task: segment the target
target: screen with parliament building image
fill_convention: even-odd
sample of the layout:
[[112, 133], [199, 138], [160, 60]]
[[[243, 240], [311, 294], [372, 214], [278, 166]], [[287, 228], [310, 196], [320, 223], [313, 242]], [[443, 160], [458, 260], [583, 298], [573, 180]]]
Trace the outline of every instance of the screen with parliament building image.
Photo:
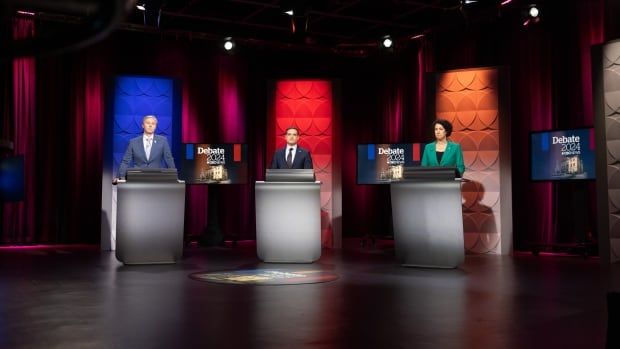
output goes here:
[[584, 128], [582, 129], [558, 130], [539, 132], [534, 132], [530, 134], [530, 160], [531, 180], [536, 181], [586, 180], [595, 179], [595, 149], [594, 128]]
[[189, 184], [246, 184], [248, 176], [247, 151], [247, 144], [242, 144], [189, 143], [184, 145], [185, 150], [182, 165], [182, 179]]
[[419, 166], [421, 157], [421, 143], [405, 143], [389, 144], [386, 143], [382, 144], [357, 144], [357, 184], [388, 184], [393, 181], [402, 179], [404, 167]]

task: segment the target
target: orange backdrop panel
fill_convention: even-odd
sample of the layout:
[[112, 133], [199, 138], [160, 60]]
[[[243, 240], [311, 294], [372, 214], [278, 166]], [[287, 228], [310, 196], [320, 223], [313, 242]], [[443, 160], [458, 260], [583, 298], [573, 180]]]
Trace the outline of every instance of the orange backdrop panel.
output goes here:
[[463, 150], [466, 169], [465, 178], [472, 180], [463, 185], [463, 213], [466, 250], [470, 253], [500, 253], [500, 193], [499, 178], [500, 174], [499, 163], [499, 123], [498, 70], [493, 68], [462, 70], [442, 73], [437, 76], [436, 117], [449, 120], [453, 125], [452, 140], [461, 144]]

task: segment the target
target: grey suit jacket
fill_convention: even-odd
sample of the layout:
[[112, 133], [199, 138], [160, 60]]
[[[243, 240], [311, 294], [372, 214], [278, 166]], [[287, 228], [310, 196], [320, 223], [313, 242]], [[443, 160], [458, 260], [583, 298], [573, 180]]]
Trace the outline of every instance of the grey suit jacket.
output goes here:
[[162, 168], [162, 159], [165, 163], [166, 167], [171, 168], [175, 168], [175, 166], [171, 151], [168, 143], [166, 137], [158, 135], [154, 135], [154, 136], [149, 159], [146, 158], [143, 142], [143, 135], [131, 139], [129, 143], [119, 167], [119, 177], [123, 179], [126, 175], [127, 169], [133, 161], [133, 167], [146, 168]]

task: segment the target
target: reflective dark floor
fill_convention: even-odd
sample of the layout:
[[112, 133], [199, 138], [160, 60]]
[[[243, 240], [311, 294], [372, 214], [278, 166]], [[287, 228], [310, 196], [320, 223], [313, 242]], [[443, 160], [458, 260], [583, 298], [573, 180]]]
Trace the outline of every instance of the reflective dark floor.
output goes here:
[[[0, 348], [325, 348], [604, 348], [607, 322], [606, 292], [620, 289], [620, 267], [601, 266], [597, 258], [522, 254], [514, 256], [467, 256], [465, 264], [456, 270], [409, 269], [397, 266], [390, 246], [361, 249], [358, 244], [349, 242], [351, 246], [340, 251], [325, 250], [320, 261], [312, 266], [334, 271], [341, 277], [330, 283], [278, 286], [221, 285], [195, 281], [187, 276], [193, 272], [260, 267], [252, 243], [231, 248], [187, 248], [185, 258], [178, 265], [124, 266], [116, 261], [113, 253], [99, 251], [97, 246], [63, 246], [31, 248], [0, 248]], [[273, 265], [269, 268], [303, 268], [309, 265]]]

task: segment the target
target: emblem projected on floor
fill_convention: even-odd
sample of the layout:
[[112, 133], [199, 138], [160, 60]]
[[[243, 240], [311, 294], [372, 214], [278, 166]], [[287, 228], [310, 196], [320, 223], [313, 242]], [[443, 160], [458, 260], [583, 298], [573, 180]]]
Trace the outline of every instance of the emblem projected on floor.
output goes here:
[[337, 279], [338, 275], [332, 272], [320, 270], [287, 270], [265, 269], [246, 269], [244, 270], [239, 270], [212, 272], [202, 272], [190, 274], [190, 278], [199, 281], [218, 283], [233, 284], [273, 285], [281, 285], [300, 284], [330, 282]]

